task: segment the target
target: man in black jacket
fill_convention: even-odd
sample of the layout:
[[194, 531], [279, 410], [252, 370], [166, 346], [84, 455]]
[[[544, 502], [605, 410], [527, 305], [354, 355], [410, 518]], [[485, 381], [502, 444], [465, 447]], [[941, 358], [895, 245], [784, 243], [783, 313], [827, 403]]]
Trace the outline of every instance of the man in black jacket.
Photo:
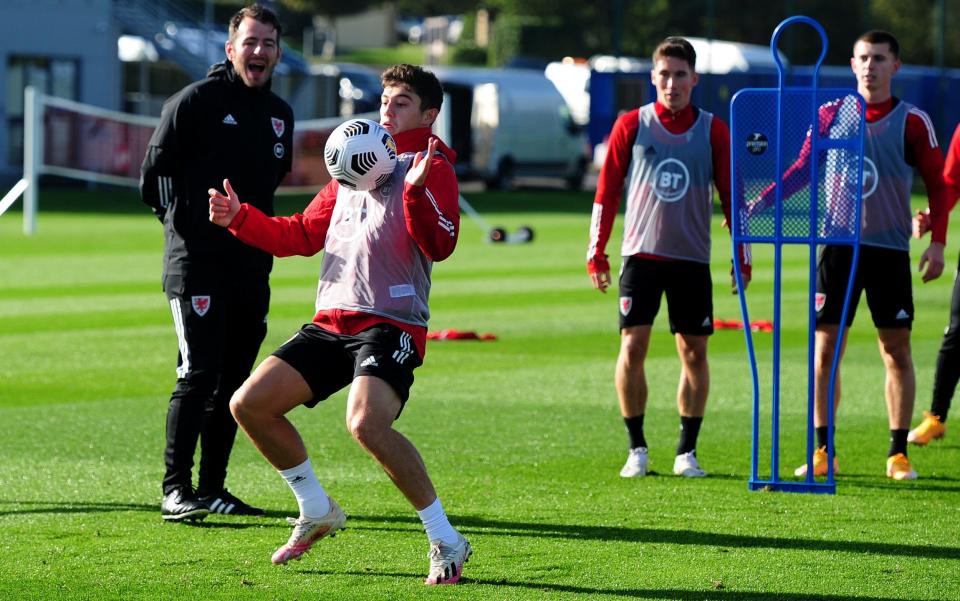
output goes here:
[[[225, 61], [212, 66], [206, 79], [193, 83], [171, 97], [163, 107], [161, 120], [150, 141], [141, 170], [140, 192], [143, 200], [164, 224], [163, 289], [172, 310], [179, 347], [176, 386], [170, 398], [166, 424], [165, 472], [161, 513], [165, 520], [203, 519], [210, 512], [239, 515], [263, 515], [264, 511], [244, 503], [225, 489], [226, 470], [237, 427], [229, 411], [229, 398], [249, 374], [266, 333], [271, 256], [244, 244], [208, 219], [208, 189], [219, 188], [227, 178], [242, 197], [253, 200], [261, 210], [272, 216], [274, 191], [291, 168], [293, 121], [292, 109], [270, 90], [272, 72], [280, 59], [280, 23], [273, 12], [255, 3], [237, 12], [230, 21]], [[192, 467], [198, 439], [202, 443], [197, 491], [192, 488]]]

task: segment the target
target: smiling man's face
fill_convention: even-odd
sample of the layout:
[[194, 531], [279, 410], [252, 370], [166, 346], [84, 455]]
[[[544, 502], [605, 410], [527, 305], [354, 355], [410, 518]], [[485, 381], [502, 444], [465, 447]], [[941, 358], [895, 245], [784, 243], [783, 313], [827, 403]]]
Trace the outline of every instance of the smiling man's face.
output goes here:
[[227, 57], [232, 64], [236, 72], [248, 87], [257, 88], [263, 87], [270, 80], [273, 71], [281, 55], [281, 51], [276, 30], [272, 25], [258, 21], [250, 17], [246, 17], [240, 24], [233, 39], [226, 42], [225, 47]]

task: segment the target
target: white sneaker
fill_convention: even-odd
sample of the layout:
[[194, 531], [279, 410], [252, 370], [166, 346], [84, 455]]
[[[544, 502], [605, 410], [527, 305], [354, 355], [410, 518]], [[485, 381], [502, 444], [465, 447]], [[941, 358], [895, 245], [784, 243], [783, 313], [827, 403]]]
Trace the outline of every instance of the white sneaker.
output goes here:
[[276, 550], [272, 556], [271, 560], [274, 565], [282, 565], [293, 559], [298, 560], [312, 547], [314, 543], [325, 537], [334, 537], [337, 531], [345, 529], [346, 516], [338, 505], [333, 499], [329, 499], [330, 509], [325, 517], [314, 519], [305, 517], [293, 518], [287, 518], [288, 522], [295, 527], [287, 543]]
[[636, 477], [642, 477], [647, 474], [648, 464], [648, 451], [646, 447], [630, 448], [627, 460], [620, 472], [620, 476], [625, 478]]
[[449, 545], [440, 541], [431, 541], [431, 546], [428, 556], [430, 563], [429, 573], [424, 582], [429, 585], [455, 584], [459, 581], [462, 575], [463, 566], [472, 554], [471, 544], [461, 535], [457, 532], [458, 540], [454, 545]]
[[684, 477], [693, 478], [705, 477], [708, 474], [700, 467], [695, 454], [695, 450], [676, 456], [673, 469], [674, 474]]

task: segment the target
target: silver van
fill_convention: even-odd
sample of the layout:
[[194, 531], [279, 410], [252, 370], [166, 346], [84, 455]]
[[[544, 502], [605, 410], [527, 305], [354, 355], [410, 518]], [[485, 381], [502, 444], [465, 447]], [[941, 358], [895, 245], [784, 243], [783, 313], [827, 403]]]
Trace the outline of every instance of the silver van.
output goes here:
[[542, 72], [517, 69], [441, 68], [431, 68], [444, 86], [444, 102], [439, 116], [434, 125], [434, 132], [457, 152], [456, 172], [463, 179], [481, 179], [491, 188], [511, 188], [518, 178], [559, 178], [571, 189], [581, 189], [590, 157], [589, 148], [583, 128], [573, 121], [568, 107], [556, 87]]

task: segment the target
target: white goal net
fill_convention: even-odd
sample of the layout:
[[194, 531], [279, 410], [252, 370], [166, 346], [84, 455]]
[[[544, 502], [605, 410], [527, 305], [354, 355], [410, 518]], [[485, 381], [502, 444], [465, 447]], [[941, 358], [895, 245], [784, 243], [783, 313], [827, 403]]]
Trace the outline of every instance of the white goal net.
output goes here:
[[[132, 187], [138, 187], [140, 169], [150, 137], [158, 122], [158, 118], [112, 111], [81, 103], [36, 93], [32, 88], [26, 88], [25, 105], [23, 178], [0, 201], [0, 216], [22, 195], [23, 199], [23, 231], [31, 235], [37, 228], [38, 182], [40, 176], [51, 175], [92, 182]], [[323, 159], [323, 149], [330, 132], [347, 117], [300, 121], [295, 124], [293, 169], [284, 180], [279, 192], [316, 192], [330, 180]], [[354, 116], [379, 120], [379, 115], [373, 113]]]

